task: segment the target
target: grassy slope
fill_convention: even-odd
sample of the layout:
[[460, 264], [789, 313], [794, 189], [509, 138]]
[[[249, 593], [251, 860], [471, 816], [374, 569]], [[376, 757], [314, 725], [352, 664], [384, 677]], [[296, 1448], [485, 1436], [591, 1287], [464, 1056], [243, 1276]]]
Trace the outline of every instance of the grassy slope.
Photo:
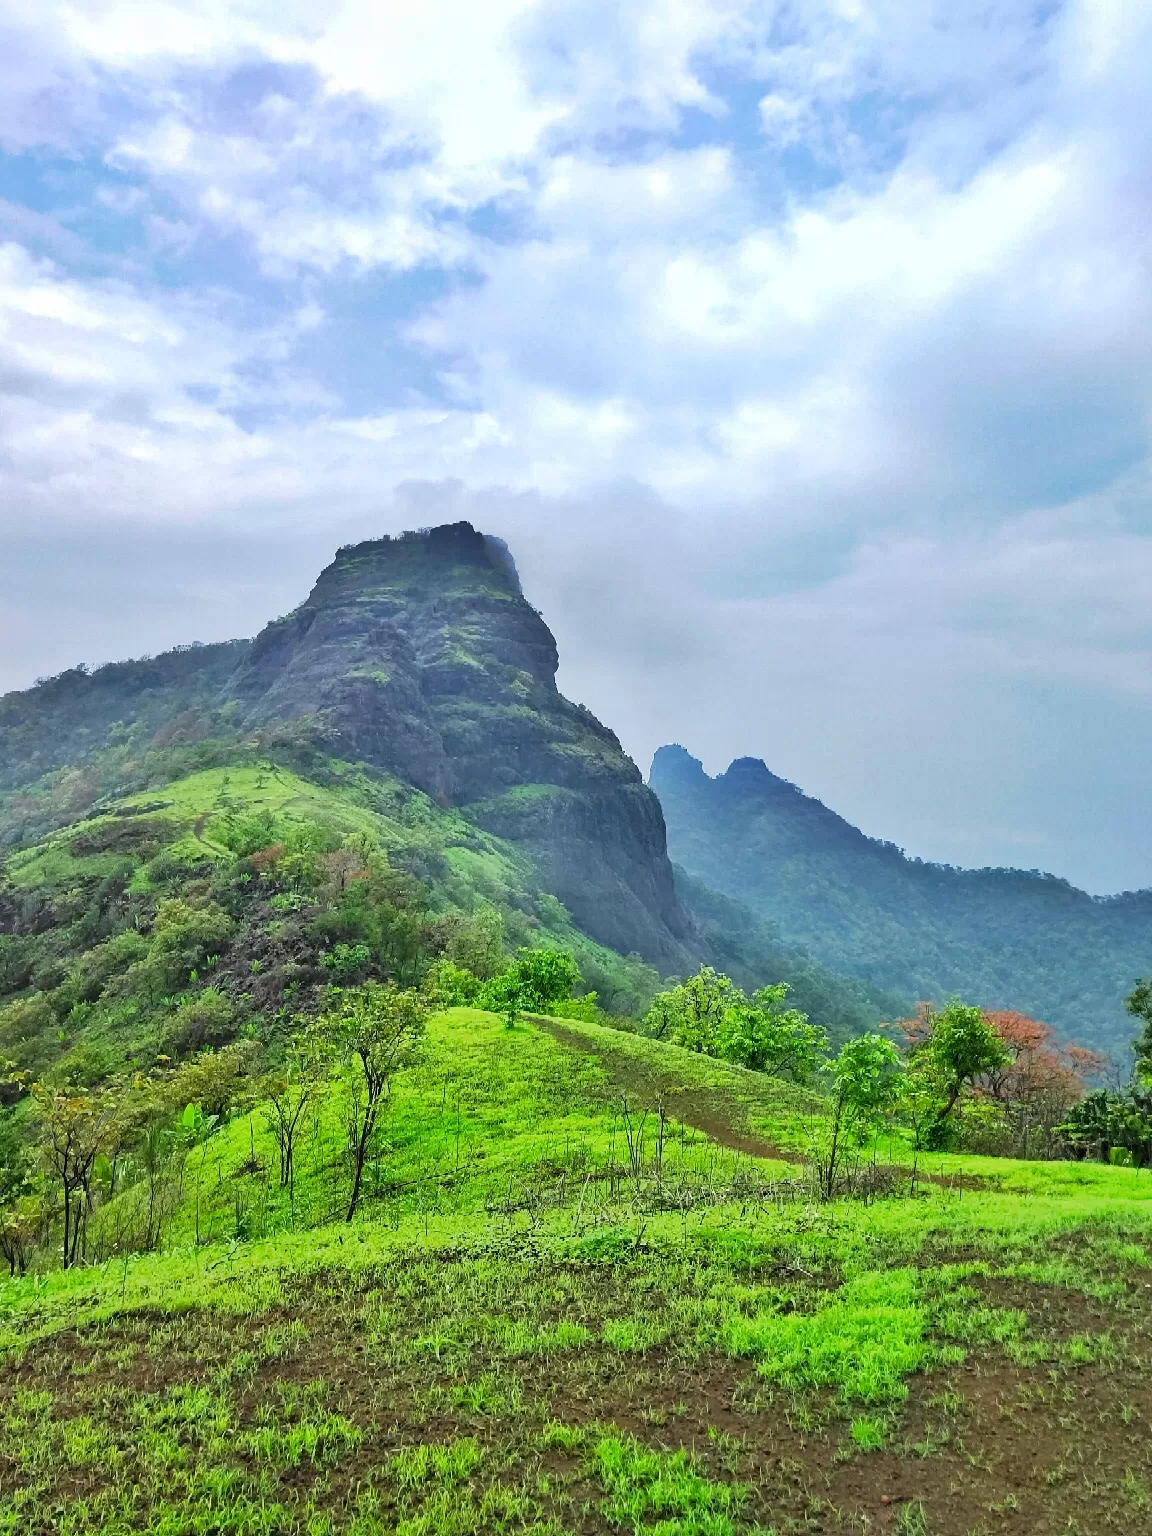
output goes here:
[[[501, 909], [508, 945], [552, 943], [570, 949], [609, 1013], [641, 1010], [660, 982], [657, 972], [635, 956], [625, 958], [596, 943], [574, 925], [560, 901], [538, 888], [530, 862], [515, 845], [483, 830], [459, 811], [444, 809], [406, 784], [335, 761], [325, 763], [325, 782], [318, 783], [266, 760], [219, 766], [103, 801], [98, 811], [8, 855], [0, 888], [0, 1052], [44, 1072], [53, 1053], [58, 1068], [69, 1070], [77, 1050], [123, 1056], [125, 1048], [146, 1066], [164, 1041], [163, 1008], [133, 1015], [98, 1005], [63, 1016], [41, 1038], [34, 1061], [21, 1055], [22, 1025], [7, 1029], [2, 1012], [17, 993], [5, 991], [5, 946], [24, 995], [49, 990], [85, 950], [135, 922], [147, 929], [150, 910], [164, 893], [180, 895], [189, 878], [218, 863], [222, 872], [231, 859], [221, 833], [231, 815], [268, 812], [281, 832], [293, 823], [319, 823], [337, 836], [362, 832], [391, 852], [394, 863], [425, 881], [434, 910], [468, 912], [485, 902]], [[751, 987], [786, 977], [794, 983], [794, 998], [838, 1040], [874, 1022], [875, 1010], [864, 1004], [851, 983], [821, 973], [792, 949], [751, 936], [731, 959], [736, 976]], [[235, 942], [236, 965], [258, 958], [268, 979], [268, 964], [293, 960], [268, 916], [252, 910]], [[5, 890], [26, 906], [21, 940], [3, 932]], [[273, 1012], [280, 999], [271, 994], [251, 1001], [256, 1012]], [[148, 863], [165, 837], [159, 860], [168, 874], [155, 876]], [[28, 917], [38, 904], [51, 915], [46, 927]], [[151, 835], [151, 845], [133, 846], [131, 834]]]
[[[508, 943], [556, 944], [571, 950], [607, 1005], [652, 994], [659, 977], [640, 961], [615, 955], [575, 928], [561, 903], [536, 887], [528, 861], [517, 849], [399, 781], [372, 777], [344, 764], [329, 764], [330, 781], [322, 786], [269, 762], [210, 769], [149, 790], [110, 800], [101, 812], [8, 856], [5, 871], [8, 893], [16, 903], [40, 904], [52, 915], [48, 925], [35, 936], [15, 941], [0, 935], [0, 946], [15, 944], [39, 963], [22, 995], [33, 993], [38, 976], [57, 974], [110, 932], [130, 925], [133, 910], [148, 912], [163, 893], [178, 893], [189, 877], [178, 872], [231, 861], [219, 832], [231, 815], [270, 812], [280, 829], [299, 823], [317, 823], [337, 836], [363, 832], [390, 852], [396, 864], [424, 880], [434, 910], [470, 912], [483, 902], [501, 909]], [[74, 1012], [61, 1022], [57, 1067], [67, 1069], [77, 1050], [133, 1051], [146, 1066], [162, 1041], [164, 1006], [127, 1020], [117, 1010], [99, 1005]], [[93, 843], [167, 828], [160, 857], [169, 874], [165, 891], [154, 880], [147, 861], [156, 851], [156, 837], [147, 847], [115, 846], [110, 851], [91, 851]], [[257, 921], [237, 942], [264, 943], [277, 924]], [[19, 1041], [7, 1038], [0, 1018], [0, 1054], [19, 1055]], [[80, 915], [104, 901], [103, 915], [89, 923]], [[0, 1013], [18, 994], [0, 995]], [[119, 915], [107, 919], [108, 902]]]
[[[1152, 1183], [1129, 1169], [948, 1159], [928, 1171], [968, 1177], [920, 1187], [918, 1197], [814, 1207], [797, 1187], [794, 1169], [723, 1145], [756, 1135], [784, 1149], [802, 1144], [816, 1113], [806, 1095], [676, 1049], [565, 1021], [507, 1028], [486, 1014], [457, 1009], [433, 1022], [424, 1061], [398, 1081], [370, 1203], [356, 1223], [303, 1227], [338, 1205], [339, 1092], [308, 1129], [294, 1211], [274, 1182], [274, 1150], [258, 1114], [234, 1122], [188, 1160], [171, 1252], [0, 1286], [0, 1337], [8, 1357], [0, 1395], [0, 1530], [27, 1532], [289, 1532], [658, 1531], [664, 1536], [725, 1536], [736, 1531], [1082, 1532], [1143, 1529], [1152, 1490], [1148, 1349], [1152, 1310]], [[674, 1109], [657, 1178], [651, 1114], [641, 1174], [630, 1178], [624, 1130], [662, 1090]], [[715, 1138], [691, 1126], [707, 1116]]]
[[[232, 812], [268, 811], [288, 821], [320, 821], [344, 832], [368, 832], [392, 849], [422, 844], [439, 850], [465, 844], [490, 863], [493, 879], [523, 876], [526, 866], [513, 850], [477, 830], [456, 813], [442, 811], [424, 796], [394, 780], [370, 780], [348, 768], [343, 785], [320, 786], [272, 763], [210, 769], [151, 790], [108, 801], [106, 812], [83, 822], [84, 831], [111, 824], [126, 811], [146, 809], [150, 818], [176, 824], [181, 838], [169, 848], [173, 855], [225, 857], [228, 850], [212, 836], [212, 822]], [[19, 887], [57, 880], [71, 868], [93, 874], [101, 867], [90, 859], [72, 859], [67, 847], [76, 829], [72, 826], [32, 848], [9, 855], [7, 876]]]

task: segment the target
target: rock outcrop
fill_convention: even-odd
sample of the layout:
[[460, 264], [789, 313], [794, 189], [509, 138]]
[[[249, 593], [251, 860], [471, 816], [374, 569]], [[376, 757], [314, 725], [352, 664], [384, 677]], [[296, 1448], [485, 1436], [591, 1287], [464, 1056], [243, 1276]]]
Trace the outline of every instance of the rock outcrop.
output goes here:
[[660, 806], [612, 731], [556, 690], [557, 648], [548, 626], [524, 598], [512, 559], [502, 543], [460, 523], [341, 549], [300, 608], [259, 634], [224, 690], [250, 728], [285, 721], [306, 721], [333, 755], [378, 766], [413, 783], [443, 804], [461, 807], [476, 823], [522, 846], [537, 866], [541, 885], [562, 900], [581, 929], [618, 951], [634, 950], [666, 970], [681, 969], [696, 951], [693, 929], [676, 896]]

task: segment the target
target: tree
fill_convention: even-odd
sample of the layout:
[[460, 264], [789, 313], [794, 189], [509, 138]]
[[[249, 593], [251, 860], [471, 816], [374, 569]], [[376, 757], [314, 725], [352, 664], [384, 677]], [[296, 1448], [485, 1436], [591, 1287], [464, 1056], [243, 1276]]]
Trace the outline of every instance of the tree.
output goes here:
[[479, 978], [467, 968], [456, 963], [446, 955], [442, 955], [431, 967], [424, 980], [424, 990], [435, 1007], [445, 1008], [475, 1005], [483, 986]]
[[680, 1011], [675, 991], [664, 991], [656, 994], [652, 999], [645, 1013], [642, 1026], [647, 1034], [653, 1039], [665, 1039], [675, 1028], [680, 1016]]
[[0, 1209], [0, 1255], [8, 1265], [10, 1278], [25, 1273], [43, 1223], [43, 1207], [41, 1199], [33, 1194], [29, 1194]]
[[338, 985], [346, 985], [357, 979], [362, 979], [371, 964], [372, 956], [368, 945], [361, 943], [353, 945], [339, 942], [329, 951], [323, 951], [318, 955], [319, 964], [328, 971], [334, 983]]
[[684, 982], [654, 997], [646, 1016], [650, 1031], [660, 1037], [668, 1036], [676, 1044], [702, 1054], [719, 1055], [727, 1011], [737, 1000], [743, 1000], [743, 996], [728, 977], [706, 965]]
[[788, 982], [760, 988], [749, 1001], [739, 994], [728, 1009], [720, 1033], [720, 1053], [724, 1059], [739, 1063], [754, 1070], [777, 1076], [788, 1075], [798, 1082], [811, 1081], [829, 1045], [824, 1029], [810, 1023], [807, 1014], [797, 1009], [783, 1007], [789, 988]]
[[31, 1160], [26, 1143], [10, 1111], [0, 1111], [0, 1253], [8, 1264], [10, 1276], [24, 1272], [41, 1212], [33, 1193]]
[[1119, 1096], [1104, 1090], [1097, 1090], [1086, 1095], [1071, 1111], [1059, 1130], [1066, 1141], [1081, 1156], [1092, 1156], [1105, 1161], [1112, 1143], [1115, 1124], [1114, 1105]]
[[444, 952], [450, 961], [483, 981], [488, 980], [500, 972], [504, 959], [504, 925], [500, 910], [484, 903], [469, 917], [453, 916], [450, 922], [446, 922], [442, 932]]
[[923, 1003], [916, 1019], [904, 1022], [904, 1030], [911, 1043], [913, 1067], [925, 1091], [934, 1091], [937, 1096], [936, 1108], [928, 1123], [926, 1139], [930, 1145], [938, 1145], [944, 1140], [948, 1123], [963, 1090], [983, 1074], [991, 1073], [1007, 1064], [1010, 1057], [1004, 1042], [981, 1009], [953, 998], [940, 1010]]
[[1132, 1083], [1120, 1093], [1098, 1090], [1089, 1093], [1074, 1106], [1058, 1130], [1068, 1144], [1082, 1156], [1089, 1155], [1107, 1161], [1115, 1148], [1123, 1149], [1138, 1168], [1152, 1159], [1152, 1090], [1140, 1083]]
[[1152, 1084], [1152, 980], [1138, 979], [1131, 994], [1125, 998], [1125, 1008], [1132, 1016], [1143, 1021], [1143, 1031], [1132, 1044], [1136, 1060], [1135, 1066], [1136, 1074], [1142, 1081]]
[[95, 1094], [37, 1084], [31, 1088], [40, 1116], [42, 1157], [47, 1169], [60, 1184], [63, 1206], [63, 1267], [70, 1267], [83, 1257], [85, 1222], [91, 1203], [91, 1184], [93, 1168], [115, 1118], [115, 1105], [109, 1093]]
[[568, 951], [551, 948], [521, 950], [515, 964], [525, 989], [526, 1000], [525, 1007], [532, 1011], [546, 1012], [550, 1005], [570, 999], [574, 988], [583, 981], [574, 957]]
[[321, 1027], [357, 1066], [358, 1076], [350, 1102], [349, 1143], [352, 1160], [352, 1187], [345, 1220], [352, 1221], [360, 1196], [364, 1168], [394, 1073], [410, 1061], [423, 1036], [429, 1006], [426, 998], [414, 990], [400, 990], [392, 983], [371, 983], [337, 994], [336, 1008], [323, 1017]]
[[784, 982], [760, 988], [750, 1000], [726, 975], [704, 966], [692, 978], [654, 997], [644, 1020], [653, 1038], [669, 1037], [682, 1047], [776, 1075], [790, 1075], [798, 1081], [811, 1080], [827, 1047], [827, 1034], [801, 1011], [783, 1006], [790, 987]]
[[547, 1012], [550, 1007], [571, 997], [573, 987], [581, 982], [581, 974], [573, 957], [566, 951], [555, 949], [526, 949], [504, 970], [485, 984], [478, 997], [482, 1005], [502, 1015], [509, 1026], [513, 1026], [522, 1011]]
[[283, 1072], [267, 1076], [259, 1087], [266, 1101], [265, 1118], [276, 1139], [278, 1148], [280, 1188], [288, 1188], [294, 1195], [294, 1160], [297, 1134], [306, 1112], [322, 1089], [330, 1070], [330, 1050], [324, 1032], [309, 1024], [294, 1037], [287, 1048]]
[[846, 1043], [835, 1058], [824, 1066], [832, 1087], [831, 1113], [826, 1142], [816, 1156], [821, 1195], [828, 1200], [835, 1191], [836, 1175], [842, 1160], [845, 1143], [861, 1144], [878, 1132], [902, 1098], [905, 1087], [905, 1076], [899, 1056], [891, 1041], [875, 1033], [868, 1033]]
[[509, 1028], [514, 1026], [521, 1012], [528, 1006], [529, 998], [528, 989], [518, 968], [514, 966], [485, 983], [479, 997], [480, 1005], [501, 1015]]
[[240, 1040], [218, 1051], [207, 1051], [176, 1069], [166, 1081], [164, 1087], [167, 1102], [176, 1113], [189, 1103], [199, 1104], [205, 1113], [224, 1122], [232, 1112], [250, 1107], [256, 1092], [255, 1069], [261, 1053], [258, 1041]]
[[1048, 1154], [1058, 1125], [1087, 1091], [1088, 1082], [1102, 1071], [1106, 1062], [1099, 1054], [1074, 1045], [1062, 1047], [1051, 1027], [1017, 1011], [989, 1011], [984, 1016], [1005, 1046], [1005, 1060], [975, 1077], [973, 1087], [1000, 1111], [1018, 1155]]

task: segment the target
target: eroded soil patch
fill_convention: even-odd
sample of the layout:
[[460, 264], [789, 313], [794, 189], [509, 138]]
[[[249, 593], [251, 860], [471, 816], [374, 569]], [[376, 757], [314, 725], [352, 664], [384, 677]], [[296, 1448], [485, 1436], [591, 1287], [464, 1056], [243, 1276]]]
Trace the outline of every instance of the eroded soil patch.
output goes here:
[[625, 1518], [604, 1473], [605, 1448], [639, 1447], [628, 1467], [644, 1499], [644, 1455], [655, 1455], [686, 1499], [719, 1499], [712, 1522], [671, 1524], [668, 1533], [901, 1531], [909, 1536], [1052, 1536], [1152, 1529], [1152, 1306], [1140, 1281], [1105, 1301], [1066, 1287], [976, 1276], [980, 1303], [1026, 1313], [1030, 1323], [1012, 1347], [975, 1341], [962, 1362], [911, 1376], [906, 1404], [842, 1404], [831, 1390], [798, 1394], [769, 1388], [752, 1363], [660, 1332], [664, 1300], [640, 1265], [534, 1266], [531, 1288], [517, 1275], [486, 1293], [483, 1268], [425, 1261], [357, 1279], [314, 1277], [257, 1318], [198, 1312], [172, 1317], [140, 1315], [60, 1335], [33, 1347], [0, 1381], [0, 1529], [39, 1534], [114, 1530], [219, 1531], [394, 1531], [410, 1520], [412, 1533], [484, 1531], [604, 1533], [653, 1527], [656, 1513]]

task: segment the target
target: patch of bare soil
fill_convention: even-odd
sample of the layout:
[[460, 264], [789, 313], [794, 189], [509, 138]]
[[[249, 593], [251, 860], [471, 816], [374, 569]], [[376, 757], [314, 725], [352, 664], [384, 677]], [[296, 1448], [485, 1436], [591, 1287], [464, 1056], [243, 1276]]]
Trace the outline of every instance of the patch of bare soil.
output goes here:
[[[361, 1444], [327, 1469], [306, 1462], [277, 1471], [275, 1496], [292, 1508], [325, 1507], [340, 1531], [366, 1478], [388, 1503], [387, 1460], [400, 1448], [474, 1435], [487, 1454], [476, 1487], [522, 1482], [553, 1491], [535, 1496], [534, 1519], [553, 1515], [567, 1532], [608, 1533], [583, 1451], [545, 1444], [547, 1422], [629, 1433], [651, 1448], [693, 1450], [708, 1476], [749, 1486], [743, 1520], [791, 1536], [896, 1531], [934, 1536], [1105, 1536], [1152, 1531], [1152, 1295], [1140, 1282], [1115, 1302], [1013, 1279], [976, 1279], [986, 1302], [1027, 1312], [1030, 1343], [1046, 1346], [1047, 1359], [1016, 1364], [999, 1345], [974, 1348], [962, 1366], [912, 1377], [907, 1404], [889, 1426], [886, 1449], [863, 1454], [850, 1436], [851, 1413], [828, 1398], [770, 1394], [749, 1363], [696, 1352], [675, 1338], [644, 1352], [622, 1353], [598, 1341], [603, 1320], [637, 1308], [636, 1284], [610, 1266], [597, 1266], [562, 1313], [587, 1325], [593, 1340], [583, 1347], [509, 1358], [496, 1332], [480, 1327], [465, 1350], [406, 1347], [436, 1325], [435, 1308], [410, 1295], [403, 1274], [305, 1284], [275, 1311], [253, 1318], [197, 1312], [173, 1319], [142, 1315], [34, 1345], [0, 1383], [0, 1410], [20, 1391], [52, 1391], [57, 1423], [84, 1413], [108, 1426], [130, 1459], [138, 1429], [132, 1398], [146, 1394], [169, 1398], [185, 1385], [210, 1384], [227, 1395], [235, 1430], [249, 1429], [314, 1383], [323, 1383], [325, 1410], [344, 1414], [364, 1432]], [[93, 1497], [113, 1477], [132, 1477], [130, 1460], [114, 1473], [104, 1465], [56, 1468], [45, 1496], [54, 1509], [63, 1498]], [[43, 1472], [22, 1467], [17, 1444], [0, 1444], [0, 1494]], [[380, 1327], [381, 1307], [394, 1321]]]

